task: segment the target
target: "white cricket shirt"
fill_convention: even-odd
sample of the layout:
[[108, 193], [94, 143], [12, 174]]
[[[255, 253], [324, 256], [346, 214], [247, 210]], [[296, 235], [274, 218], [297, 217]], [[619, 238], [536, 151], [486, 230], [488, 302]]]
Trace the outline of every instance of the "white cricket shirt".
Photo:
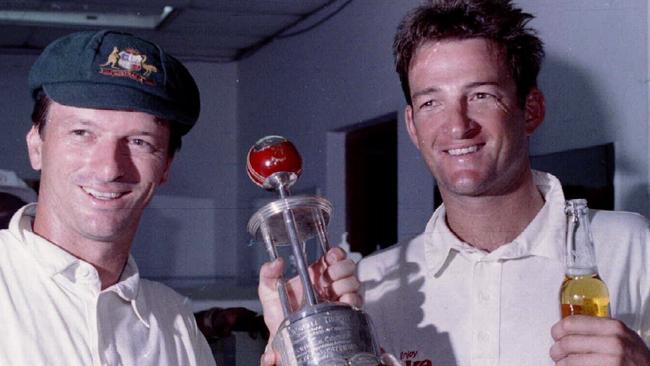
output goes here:
[[32, 232], [32, 224], [36, 206], [32, 204], [24, 207], [14, 215], [8, 229], [0, 231], [0, 328], [2, 332], [0, 339], [0, 365], [25, 366], [98, 366], [102, 365], [165, 366], [213, 366], [215, 362], [207, 343], [197, 327], [186, 300], [166, 286], [140, 278], [134, 259], [130, 258], [118, 283], [102, 291], [98, 274], [93, 266], [75, 257]]
[[[436, 210], [422, 234], [408, 242], [394, 246], [361, 261], [357, 270], [364, 287], [365, 308], [374, 322], [381, 346], [401, 359], [405, 366], [485, 366], [490, 365], [535, 366], [554, 365], [548, 353], [553, 342], [550, 332], [551, 326], [560, 319], [559, 290], [564, 277], [564, 249], [566, 222], [564, 211], [564, 198], [559, 181], [550, 174], [534, 172], [535, 183], [545, 198], [545, 205], [524, 231], [512, 242], [490, 253], [479, 250], [458, 239], [446, 225], [444, 204]], [[641, 333], [647, 343], [650, 339], [650, 235], [647, 221], [640, 215], [631, 213], [591, 210], [591, 223], [599, 272], [609, 289], [611, 315]]]

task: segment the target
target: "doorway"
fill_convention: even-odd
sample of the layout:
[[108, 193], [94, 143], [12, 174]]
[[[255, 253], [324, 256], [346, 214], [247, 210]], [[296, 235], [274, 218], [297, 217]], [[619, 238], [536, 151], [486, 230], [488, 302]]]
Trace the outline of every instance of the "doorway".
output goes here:
[[345, 216], [344, 228], [351, 251], [360, 253], [365, 256], [380, 248], [385, 248], [397, 242], [397, 116], [395, 112], [330, 132], [339, 136], [339, 147], [345, 152], [337, 154], [342, 166], [328, 167], [344, 173], [343, 182], [334, 182], [338, 187], [343, 183], [343, 195], [338, 195], [341, 202], [334, 202], [339, 208], [344, 207]]

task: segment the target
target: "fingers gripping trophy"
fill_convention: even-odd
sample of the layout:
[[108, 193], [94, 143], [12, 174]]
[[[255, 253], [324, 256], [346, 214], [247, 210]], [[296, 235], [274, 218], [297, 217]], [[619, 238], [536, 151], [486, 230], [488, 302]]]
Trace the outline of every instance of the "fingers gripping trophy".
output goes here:
[[361, 310], [347, 304], [335, 302], [319, 302], [310, 280], [305, 250], [308, 240], [319, 242], [323, 254], [330, 250], [326, 229], [332, 209], [331, 204], [324, 198], [313, 196], [291, 196], [289, 189], [296, 181], [302, 171], [302, 160], [294, 145], [285, 138], [278, 136], [268, 136], [261, 139], [249, 150], [247, 158], [247, 173], [254, 183], [268, 190], [276, 190], [281, 197], [258, 210], [249, 220], [248, 231], [257, 240], [264, 243], [269, 256], [273, 260], [279, 256], [279, 247], [290, 246], [297, 272], [303, 287], [303, 304], [297, 309], [291, 309], [284, 280], [278, 281], [278, 289], [285, 318], [272, 342], [273, 349], [280, 354], [280, 366], [356, 366], [399, 365], [396, 359], [389, 355], [382, 355], [375, 341], [370, 318]]

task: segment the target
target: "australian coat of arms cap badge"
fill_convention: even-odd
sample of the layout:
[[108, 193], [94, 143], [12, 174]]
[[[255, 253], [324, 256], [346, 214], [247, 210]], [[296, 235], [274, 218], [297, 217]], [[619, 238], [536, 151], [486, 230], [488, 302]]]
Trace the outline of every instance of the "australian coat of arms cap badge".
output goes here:
[[158, 72], [157, 67], [147, 62], [147, 56], [136, 49], [132, 48], [126, 48], [121, 51], [118, 47], [114, 47], [108, 56], [106, 62], [100, 65], [99, 73], [103, 75], [118, 77], [126, 77], [137, 81], [144, 84], [154, 85], [155, 83], [151, 75]]

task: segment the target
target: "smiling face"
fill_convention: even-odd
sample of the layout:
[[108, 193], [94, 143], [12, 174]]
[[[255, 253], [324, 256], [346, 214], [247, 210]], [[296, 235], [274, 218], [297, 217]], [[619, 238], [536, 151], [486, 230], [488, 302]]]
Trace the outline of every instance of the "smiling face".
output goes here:
[[408, 76], [413, 104], [405, 109], [407, 127], [411, 140], [420, 151], [437, 182], [444, 199], [453, 196], [472, 196], [503, 195], [518, 187], [529, 167], [528, 152], [528, 138], [542, 121], [544, 112], [543, 97], [537, 89], [528, 94], [523, 108], [519, 102], [515, 83], [500, 56], [499, 48], [484, 39], [473, 38], [462, 40], [431, 41], [419, 47], [411, 63]]
[[35, 127], [31, 129], [27, 137], [30, 159], [33, 168], [41, 171], [41, 179], [34, 231], [56, 243], [77, 242], [84, 239], [99, 242], [121, 242], [128, 246], [136, 230], [143, 210], [153, 196], [155, 189], [167, 179], [171, 159], [168, 154], [169, 126], [156, 121], [155, 117], [145, 113], [137, 112], [76, 108], [52, 102], [47, 117], [47, 123], [41, 135]]

